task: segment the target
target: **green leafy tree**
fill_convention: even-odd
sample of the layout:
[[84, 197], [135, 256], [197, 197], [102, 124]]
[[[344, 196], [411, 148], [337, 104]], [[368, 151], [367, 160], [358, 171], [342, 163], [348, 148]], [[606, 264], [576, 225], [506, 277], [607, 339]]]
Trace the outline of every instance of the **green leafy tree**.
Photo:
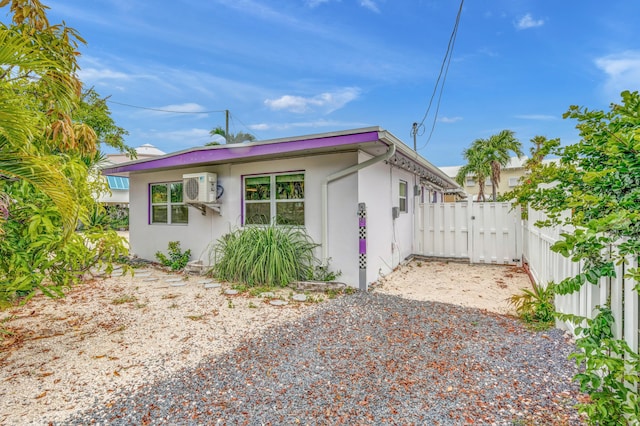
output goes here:
[[[555, 284], [556, 294], [567, 294], [579, 291], [585, 285], [599, 283], [602, 278], [615, 277], [615, 265], [640, 256], [640, 150], [640, 94], [626, 91], [621, 94], [622, 103], [612, 105], [609, 111], [590, 110], [572, 105], [563, 117], [576, 120], [581, 139], [578, 143], [561, 148], [555, 139], [541, 144], [540, 155], [549, 152], [560, 156], [559, 164], [540, 165], [533, 168], [528, 180], [518, 193], [518, 201], [529, 202], [534, 209], [545, 211], [549, 219], [536, 225], [541, 226], [569, 226], [573, 231], [561, 234], [561, 238], [551, 249], [582, 264], [580, 273]], [[592, 403], [581, 406], [581, 410], [587, 413], [592, 424], [638, 424], [640, 420], [640, 401], [638, 389], [640, 370], [640, 361], [634, 349], [630, 348], [624, 340], [615, 339], [612, 332], [614, 320], [607, 302], [593, 320], [565, 315], [559, 317], [581, 324], [577, 345], [581, 350], [573, 355], [577, 362], [584, 367], [584, 372], [576, 376], [583, 390], [590, 395]], [[640, 271], [634, 267], [627, 267], [625, 277], [640, 282]], [[635, 293], [640, 290], [636, 284]]]
[[[249, 133], [239, 132], [234, 134], [230, 132], [227, 138], [226, 131], [219, 126], [209, 132], [211, 136], [221, 136], [225, 138], [227, 144], [241, 143], [247, 141], [253, 141], [256, 139], [255, 136]], [[220, 144], [217, 142], [210, 142], [204, 146], [218, 145]]]
[[37, 0], [0, 0], [0, 8], [9, 6], [12, 16], [11, 25], [0, 24], [0, 303], [10, 301], [17, 296], [30, 296], [38, 289], [51, 296], [62, 295], [63, 288], [79, 281], [92, 266], [104, 267], [108, 271], [112, 269], [112, 263], [128, 253], [123, 240], [114, 232], [107, 232], [101, 227], [88, 227], [81, 233], [74, 232], [80, 221], [86, 223], [96, 204], [94, 196], [102, 181], [96, 178], [98, 172], [90, 166], [98, 150], [98, 134], [105, 134], [90, 115], [83, 117], [79, 112], [84, 106], [81, 96], [82, 86], [76, 75], [77, 69], [78, 45], [84, 42], [74, 30], [63, 25], [50, 25], [46, 15], [46, 7]]
[[523, 218], [527, 220], [528, 214], [527, 208], [529, 201], [530, 193], [536, 190], [540, 184], [551, 182], [556, 169], [556, 164], [552, 163], [546, 164], [543, 161], [549, 154], [554, 152], [560, 147], [560, 138], [548, 139], [544, 136], [536, 136], [530, 140], [532, 144], [530, 151], [531, 157], [525, 161], [524, 166], [526, 172], [519, 180], [518, 185], [508, 192], [500, 196], [499, 199], [507, 201], [511, 201], [514, 205], [520, 205]]
[[[116, 149], [120, 152], [125, 152], [134, 160], [137, 156], [135, 149], [127, 145], [124, 138], [129, 134], [124, 128], [117, 126], [111, 115], [107, 102], [108, 97], [102, 98], [94, 88], [83, 91], [77, 106], [73, 109], [72, 116], [73, 122], [84, 124], [95, 132], [97, 142]], [[96, 153], [96, 158], [100, 158], [101, 154]]]
[[473, 142], [471, 146], [463, 151], [463, 157], [466, 162], [459, 170], [456, 176], [456, 181], [459, 185], [464, 186], [467, 176], [473, 176], [477, 183], [479, 188], [478, 190], [477, 201], [485, 201], [484, 188], [486, 178], [490, 175], [491, 169], [490, 165], [486, 160], [482, 148], [487, 141], [483, 139], [478, 139]]
[[492, 185], [492, 200], [497, 201], [497, 187], [500, 181], [501, 175], [501, 169], [508, 164], [512, 153], [520, 157], [523, 155], [522, 148], [522, 144], [516, 139], [513, 131], [509, 130], [504, 130], [493, 136], [484, 142], [482, 148], [483, 154], [490, 165], [491, 169], [490, 178]]

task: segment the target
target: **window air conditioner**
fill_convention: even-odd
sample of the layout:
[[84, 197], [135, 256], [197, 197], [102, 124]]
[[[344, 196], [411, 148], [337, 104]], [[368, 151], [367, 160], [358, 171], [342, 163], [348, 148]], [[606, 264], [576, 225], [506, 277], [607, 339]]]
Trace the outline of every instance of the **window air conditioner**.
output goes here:
[[215, 203], [217, 198], [217, 173], [201, 172], [202, 173], [183, 174], [183, 199], [185, 203]]

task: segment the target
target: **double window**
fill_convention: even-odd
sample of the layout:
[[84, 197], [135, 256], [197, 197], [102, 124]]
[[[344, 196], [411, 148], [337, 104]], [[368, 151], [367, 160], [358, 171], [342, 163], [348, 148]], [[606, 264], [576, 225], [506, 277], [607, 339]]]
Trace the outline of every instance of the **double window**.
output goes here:
[[188, 207], [183, 201], [183, 182], [172, 182], [168, 183], [151, 184], [151, 224], [188, 224]]
[[304, 225], [304, 204], [304, 173], [292, 173], [288, 174], [273, 174], [254, 176], [248, 176], [244, 178], [244, 224], [249, 225], [271, 224], [288, 225]]

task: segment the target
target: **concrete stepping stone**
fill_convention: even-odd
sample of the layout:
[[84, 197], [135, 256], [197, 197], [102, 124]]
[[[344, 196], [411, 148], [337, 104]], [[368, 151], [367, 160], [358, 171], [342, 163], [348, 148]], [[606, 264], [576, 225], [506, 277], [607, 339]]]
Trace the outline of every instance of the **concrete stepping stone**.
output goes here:
[[134, 273], [134, 277], [139, 278], [146, 278], [151, 276], [153, 274], [150, 272], [145, 272], [141, 273]]
[[218, 288], [222, 287], [220, 283], [215, 283], [211, 282], [209, 283], [205, 283], [204, 286], [205, 289]]
[[236, 295], [238, 294], [238, 290], [232, 289], [228, 289], [223, 292], [227, 295]]
[[262, 292], [264, 293], [260, 293], [260, 297], [265, 298], [273, 298], [275, 297], [275, 293], [271, 292]]
[[183, 278], [169, 278], [165, 280], [165, 282], [172, 283], [180, 282], [184, 281]]
[[208, 284], [213, 282], [213, 280], [209, 279], [206, 279], [198, 281], [198, 284]]
[[296, 301], [300, 302], [304, 302], [307, 300], [307, 296], [304, 294], [294, 294], [292, 297], [293, 300]]
[[275, 300], [271, 300], [269, 303], [274, 306], [283, 306], [288, 304], [288, 302], [280, 299], [273, 299]]
[[149, 278], [145, 278], [141, 281], [146, 282], [151, 282], [158, 281], [158, 278], [156, 277], [147, 277]]
[[181, 287], [186, 286], [187, 283], [185, 281], [182, 281], [178, 282], [171, 282], [170, 285], [172, 287]]

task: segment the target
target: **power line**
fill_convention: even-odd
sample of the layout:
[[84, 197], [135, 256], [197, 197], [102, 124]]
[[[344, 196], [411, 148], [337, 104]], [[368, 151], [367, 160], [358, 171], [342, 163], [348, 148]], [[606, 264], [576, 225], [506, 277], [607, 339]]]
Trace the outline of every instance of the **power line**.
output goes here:
[[[433, 101], [439, 88], [439, 93], [435, 112], [432, 125], [429, 136], [423, 146], [419, 147], [422, 149], [429, 143], [434, 132], [443, 92], [445, 82], [451, 60], [459, 25], [461, 14], [463, 8], [464, 0], [461, 0], [459, 8], [454, 25], [440, 69], [427, 109], [420, 123], [414, 123], [411, 133], [414, 138], [419, 133], [420, 135], [424, 134], [424, 123], [432, 107]], [[439, 83], [442, 78], [442, 84]]]
[[236, 116], [234, 114], [230, 114], [232, 121], [238, 121], [249, 133], [250, 134], [257, 138], [255, 139], [261, 139], [254, 133], [256, 132], [251, 129]]
[[180, 111], [163, 109], [147, 107], [138, 106], [124, 103], [118, 102], [108, 99], [107, 98], [107, 102], [119, 105], [138, 109], [149, 110], [153, 111], [170, 113], [185, 114], [201, 114], [218, 113], [222, 113], [226, 110], [221, 110], [199, 111]]

